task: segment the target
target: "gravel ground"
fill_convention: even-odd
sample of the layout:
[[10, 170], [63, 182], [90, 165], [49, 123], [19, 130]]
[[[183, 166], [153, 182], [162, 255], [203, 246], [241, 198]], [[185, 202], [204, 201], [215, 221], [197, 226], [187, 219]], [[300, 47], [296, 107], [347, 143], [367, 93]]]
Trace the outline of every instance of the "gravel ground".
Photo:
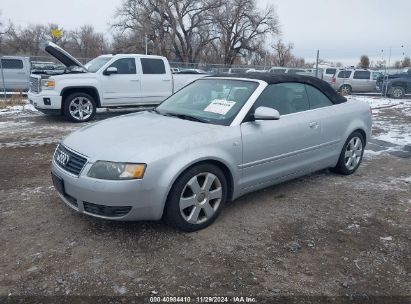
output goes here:
[[[77, 295], [136, 296], [164, 295], [175, 296], [248, 295], [265, 297], [298, 296], [405, 296], [404, 301], [411, 300], [411, 159], [406, 147], [398, 148], [380, 141], [371, 143], [360, 168], [353, 176], [338, 176], [326, 170], [245, 196], [229, 204], [215, 223], [207, 229], [189, 234], [176, 231], [160, 222], [109, 222], [77, 214], [63, 204], [52, 187], [50, 176], [50, 159], [57, 143], [61, 137], [80, 126], [57, 118], [47, 117], [35, 112], [26, 111], [18, 114], [2, 115], [0, 121], [0, 198], [1, 205], [0, 222], [0, 296], [14, 295], [25, 296]], [[411, 120], [390, 109], [377, 111], [378, 119], [386, 117], [386, 121]], [[99, 120], [119, 113], [106, 112], [98, 115]], [[377, 135], [383, 131], [379, 125]]]

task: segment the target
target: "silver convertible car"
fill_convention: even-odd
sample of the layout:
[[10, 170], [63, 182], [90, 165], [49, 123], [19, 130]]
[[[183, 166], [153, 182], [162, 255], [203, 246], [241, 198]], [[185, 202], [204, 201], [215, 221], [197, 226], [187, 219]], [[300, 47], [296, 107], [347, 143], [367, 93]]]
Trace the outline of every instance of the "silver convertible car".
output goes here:
[[58, 146], [54, 154], [52, 164], [52, 180], [61, 198], [68, 206], [81, 213], [110, 220], [155, 220], [164, 219], [170, 224], [184, 231], [194, 231], [210, 225], [217, 217], [226, 203], [250, 192], [326, 168], [347, 175], [356, 171], [361, 162], [365, 145], [370, 136], [371, 128], [371, 111], [368, 103], [352, 100], [348, 101], [333, 90], [327, 83], [313, 77], [293, 75], [259, 75], [216, 76], [199, 79], [174, 94], [153, 110], [135, 113], [108, 119], [85, 127], [67, 136]]

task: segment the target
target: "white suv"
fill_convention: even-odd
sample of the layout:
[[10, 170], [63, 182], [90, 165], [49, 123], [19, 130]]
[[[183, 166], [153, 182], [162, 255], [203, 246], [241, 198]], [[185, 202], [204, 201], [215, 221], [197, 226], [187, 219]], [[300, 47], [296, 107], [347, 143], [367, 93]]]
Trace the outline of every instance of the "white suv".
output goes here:
[[376, 91], [376, 83], [378, 78], [382, 75], [380, 72], [367, 70], [363, 69], [354, 69], [356, 70], [348, 69], [343, 70], [338, 70], [336, 74], [332, 78], [330, 83], [333, 88], [338, 91], [345, 95], [354, 92], [372, 92]]

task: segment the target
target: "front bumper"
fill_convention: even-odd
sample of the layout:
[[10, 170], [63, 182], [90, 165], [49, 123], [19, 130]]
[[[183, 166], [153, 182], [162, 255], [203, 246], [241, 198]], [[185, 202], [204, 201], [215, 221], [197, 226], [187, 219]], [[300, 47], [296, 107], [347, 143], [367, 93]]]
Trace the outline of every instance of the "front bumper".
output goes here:
[[64, 203], [79, 213], [83, 213], [91, 216], [105, 219], [126, 221], [149, 220], [157, 220], [161, 219], [164, 204], [163, 200], [164, 196], [162, 189], [158, 189], [153, 185], [149, 187], [143, 184], [143, 180], [130, 180], [116, 181], [95, 179], [86, 176], [86, 174], [91, 167], [93, 163], [87, 163], [78, 177], [62, 169], [53, 159], [51, 168], [52, 174], [62, 179], [64, 184], [64, 192], [58, 191], [60, 197]]
[[27, 95], [30, 103], [38, 110], [39, 110], [45, 113], [61, 113], [62, 99], [62, 98], [57, 92], [50, 90], [48, 91], [42, 91], [39, 93], [34, 93], [30, 91], [29, 91]]

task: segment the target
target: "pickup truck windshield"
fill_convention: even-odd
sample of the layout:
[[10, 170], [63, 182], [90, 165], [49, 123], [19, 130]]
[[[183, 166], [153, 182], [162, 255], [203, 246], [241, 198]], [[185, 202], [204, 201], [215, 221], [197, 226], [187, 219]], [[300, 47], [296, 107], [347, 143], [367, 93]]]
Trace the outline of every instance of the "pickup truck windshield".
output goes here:
[[253, 81], [218, 79], [200, 79], [189, 85], [168, 98], [156, 108], [156, 112], [162, 115], [170, 116], [174, 116], [179, 118], [199, 121], [214, 124], [224, 125], [229, 126], [233, 120], [259, 84]]
[[106, 56], [102, 57], [98, 57], [88, 62], [85, 66], [86, 67], [88, 72], [94, 73], [98, 71], [102, 66], [112, 59], [112, 57], [109, 57]]

